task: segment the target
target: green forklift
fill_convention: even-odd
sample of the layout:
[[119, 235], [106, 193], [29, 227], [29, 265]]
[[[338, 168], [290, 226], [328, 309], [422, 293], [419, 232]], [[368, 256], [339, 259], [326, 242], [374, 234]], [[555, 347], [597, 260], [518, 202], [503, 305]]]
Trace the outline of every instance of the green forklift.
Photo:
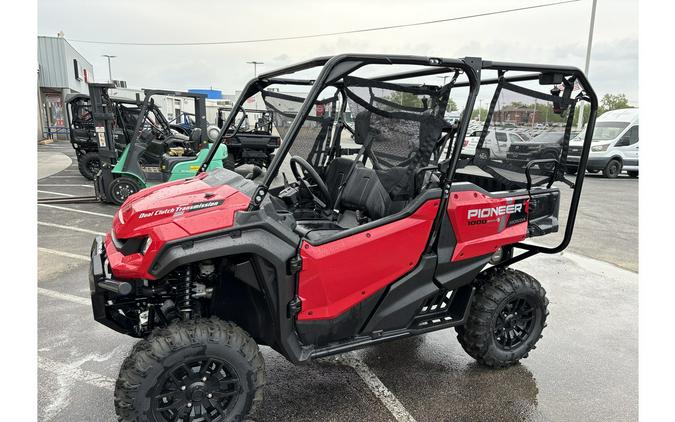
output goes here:
[[[187, 178], [194, 176], [207, 156], [211, 145], [206, 136], [206, 96], [202, 94], [162, 90], [144, 90], [145, 97], [140, 107], [138, 119], [130, 140], [120, 155], [116, 149], [113, 136], [115, 119], [114, 107], [107, 91], [115, 86], [107, 83], [90, 83], [89, 87], [92, 112], [101, 161], [101, 168], [94, 180], [96, 198], [100, 201], [120, 205], [131, 195], [146, 187], [165, 182]], [[181, 147], [172, 146], [172, 137], [167, 135], [162, 129], [167, 120], [155, 103], [155, 96], [169, 96], [181, 98], [191, 98], [194, 102], [196, 127], [191, 131], [188, 141]], [[227, 148], [221, 144], [217, 149], [208, 169], [222, 168], [227, 155]]]

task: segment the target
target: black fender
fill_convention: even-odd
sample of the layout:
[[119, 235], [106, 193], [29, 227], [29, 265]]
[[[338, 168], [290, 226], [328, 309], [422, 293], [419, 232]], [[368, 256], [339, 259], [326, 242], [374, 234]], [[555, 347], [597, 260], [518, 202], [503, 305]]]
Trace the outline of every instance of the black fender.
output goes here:
[[[263, 259], [269, 263], [273, 269], [273, 273], [256, 272], [257, 287], [262, 293], [265, 299], [267, 310], [272, 317], [274, 339], [270, 346], [293, 362], [299, 362], [302, 352], [302, 348], [295, 330], [294, 316], [288, 313], [288, 304], [295, 298], [297, 272], [292, 270], [289, 264], [292, 258], [296, 256], [299, 243], [299, 237], [276, 221], [259, 214], [261, 211], [239, 213], [232, 228], [199, 236], [195, 236], [168, 243], [162, 248], [153, 262], [149, 272], [157, 278], [162, 278], [178, 267], [187, 264], [200, 261], [249, 254]], [[255, 337], [259, 333], [250, 333]]]

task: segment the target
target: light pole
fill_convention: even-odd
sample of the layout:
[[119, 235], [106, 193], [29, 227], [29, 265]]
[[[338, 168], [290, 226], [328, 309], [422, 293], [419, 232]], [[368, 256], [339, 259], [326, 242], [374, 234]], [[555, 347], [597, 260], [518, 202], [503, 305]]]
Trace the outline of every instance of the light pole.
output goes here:
[[112, 78], [111, 69], [111, 59], [116, 57], [117, 56], [104, 54], [102, 57], [106, 57], [108, 62], [109, 74], [109, 82], [111, 83], [113, 82]]
[[[588, 78], [593, 36], [594, 27], [594, 23], [596, 11], [597, 0], [593, 0], [592, 6], [589, 32], [584, 72]], [[584, 107], [585, 103], [583, 101], [581, 104], [579, 116], [577, 124], [578, 130], [582, 129], [584, 122]]]
[[262, 64], [264, 64], [264, 62], [254, 61], [245, 62], [248, 64], [253, 64], [254, 70], [254, 77], [258, 76], [257, 75], [257, 65]]

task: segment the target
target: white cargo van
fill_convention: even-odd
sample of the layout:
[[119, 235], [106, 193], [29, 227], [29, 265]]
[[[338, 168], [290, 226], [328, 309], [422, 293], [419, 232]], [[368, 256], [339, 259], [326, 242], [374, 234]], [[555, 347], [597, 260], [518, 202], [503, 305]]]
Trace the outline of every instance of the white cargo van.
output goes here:
[[[587, 166], [589, 172], [595, 172], [602, 171], [604, 176], [610, 178], [615, 178], [623, 171], [627, 172], [630, 177], [638, 177], [639, 151], [639, 127], [638, 108], [631, 108], [608, 111], [597, 118], [593, 135]], [[586, 131], [584, 130], [570, 141], [567, 162], [568, 172], [573, 174], [577, 171], [583, 143]]]

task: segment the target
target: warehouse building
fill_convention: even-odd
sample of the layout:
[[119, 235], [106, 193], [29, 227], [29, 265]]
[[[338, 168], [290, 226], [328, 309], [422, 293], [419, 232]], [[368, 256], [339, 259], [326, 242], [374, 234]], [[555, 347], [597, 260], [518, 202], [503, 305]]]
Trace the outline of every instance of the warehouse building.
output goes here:
[[61, 36], [54, 37], [38, 36], [38, 104], [40, 109], [38, 120], [38, 140], [46, 138], [67, 139], [68, 116], [64, 106], [66, 97], [72, 93], [88, 93], [88, 82], [94, 81], [93, 65], [88, 61], [70, 45], [66, 39]]

